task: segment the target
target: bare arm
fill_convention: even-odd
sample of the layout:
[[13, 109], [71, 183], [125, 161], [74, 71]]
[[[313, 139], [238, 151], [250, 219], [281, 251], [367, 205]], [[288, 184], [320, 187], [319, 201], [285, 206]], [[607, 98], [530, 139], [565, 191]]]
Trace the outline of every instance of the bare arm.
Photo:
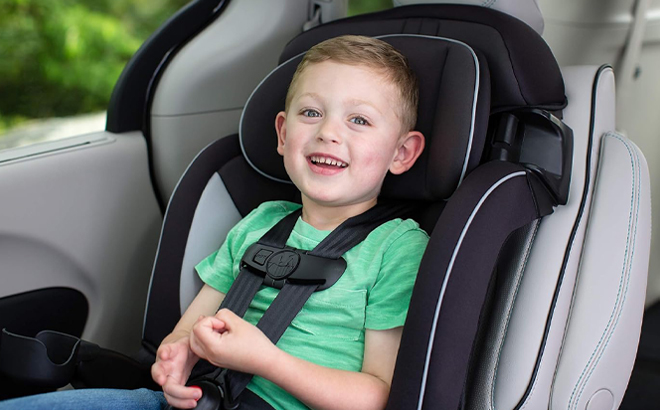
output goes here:
[[186, 310], [172, 332], [163, 340], [162, 344], [171, 340], [175, 340], [183, 336], [188, 336], [192, 330], [193, 326], [201, 316], [210, 316], [214, 315], [225, 297], [225, 294], [218, 291], [212, 287], [205, 284]]
[[327, 368], [296, 358], [281, 351], [277, 357], [275, 365], [266, 369], [263, 376], [282, 387], [310, 407], [318, 410], [343, 409], [385, 409], [389, 393], [402, 331], [402, 327], [388, 330], [367, 330], [365, 338], [365, 352], [362, 372], [352, 372]]
[[207, 317], [197, 322], [191, 336], [191, 348], [199, 356], [220, 367], [225, 367], [261, 376], [277, 384], [310, 407], [318, 410], [333, 409], [383, 409], [386, 404], [401, 336], [401, 328], [386, 330], [367, 330], [365, 338], [365, 351], [362, 372], [354, 372], [327, 368], [295, 357], [279, 349], [267, 339], [260, 330], [224, 308], [214, 317]]

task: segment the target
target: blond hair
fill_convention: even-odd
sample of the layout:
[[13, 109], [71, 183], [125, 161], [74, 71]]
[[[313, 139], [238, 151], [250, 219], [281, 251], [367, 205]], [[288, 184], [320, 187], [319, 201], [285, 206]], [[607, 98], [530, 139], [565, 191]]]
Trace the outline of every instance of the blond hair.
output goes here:
[[418, 81], [408, 62], [407, 58], [389, 44], [381, 40], [364, 36], [346, 35], [326, 40], [309, 49], [298, 66], [290, 84], [286, 97], [285, 108], [287, 112], [295, 92], [301, 74], [309, 65], [331, 60], [338, 63], [352, 65], [363, 65], [381, 72], [399, 91], [401, 104], [400, 115], [402, 126], [407, 132], [414, 129], [417, 120], [418, 94]]

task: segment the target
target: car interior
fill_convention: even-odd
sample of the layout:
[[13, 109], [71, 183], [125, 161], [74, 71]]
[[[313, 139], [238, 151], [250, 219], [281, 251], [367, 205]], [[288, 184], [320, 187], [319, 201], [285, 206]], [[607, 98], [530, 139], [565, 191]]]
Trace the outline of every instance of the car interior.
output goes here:
[[405, 54], [420, 80], [420, 105], [417, 127], [428, 139], [420, 161], [406, 175], [386, 177], [380, 198], [407, 203], [415, 210], [410, 215], [432, 236], [419, 270], [397, 360], [387, 409], [640, 409], [654, 398], [649, 388], [659, 369], [643, 364], [654, 361], [653, 339], [640, 339], [651, 245], [651, 200], [649, 170], [641, 150], [617, 129], [614, 70], [610, 65], [561, 66], [542, 36], [544, 20], [536, 1], [395, 1], [392, 9], [346, 18], [346, 1], [283, 0], [276, 2], [195, 0], [171, 17], [134, 55], [116, 84], [108, 110], [106, 130], [74, 141], [74, 145], [0, 162], [0, 166], [31, 181], [31, 190], [20, 190], [0, 177], [5, 200], [17, 214], [2, 222], [0, 256], [11, 277], [0, 293], [0, 382], [0, 399], [72, 386], [76, 387], [157, 388], [148, 374], [160, 341], [169, 333], [202, 285], [193, 267], [221, 245], [229, 229], [262, 202], [275, 199], [301, 201], [276, 151], [275, 114], [283, 109], [288, 83], [305, 51], [323, 40], [345, 34], [367, 35], [387, 41]]

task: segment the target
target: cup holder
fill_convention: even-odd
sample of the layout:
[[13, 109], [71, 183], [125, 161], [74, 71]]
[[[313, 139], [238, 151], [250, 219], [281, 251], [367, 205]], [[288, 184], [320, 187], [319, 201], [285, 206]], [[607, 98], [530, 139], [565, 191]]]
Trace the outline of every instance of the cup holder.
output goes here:
[[59, 332], [46, 330], [39, 332], [34, 338], [15, 334], [3, 328], [0, 345], [0, 371], [9, 377], [17, 381], [42, 387], [55, 388], [62, 387], [69, 383], [76, 370], [76, 360], [81, 342], [79, 338]]

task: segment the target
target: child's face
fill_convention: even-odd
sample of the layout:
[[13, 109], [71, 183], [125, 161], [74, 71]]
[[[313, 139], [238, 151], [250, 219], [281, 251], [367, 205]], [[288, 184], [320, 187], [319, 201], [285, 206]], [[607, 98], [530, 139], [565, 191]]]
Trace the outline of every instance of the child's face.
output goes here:
[[400, 169], [401, 148], [409, 133], [402, 130], [401, 113], [401, 99], [395, 86], [379, 73], [365, 66], [354, 66], [328, 61], [310, 65], [303, 71], [287, 113], [279, 113], [276, 120], [278, 135], [278, 151], [284, 158], [284, 164], [290, 178], [300, 190], [303, 197], [325, 206], [340, 206], [375, 202], [386, 174], [390, 170], [394, 173], [400, 173], [410, 168]]

